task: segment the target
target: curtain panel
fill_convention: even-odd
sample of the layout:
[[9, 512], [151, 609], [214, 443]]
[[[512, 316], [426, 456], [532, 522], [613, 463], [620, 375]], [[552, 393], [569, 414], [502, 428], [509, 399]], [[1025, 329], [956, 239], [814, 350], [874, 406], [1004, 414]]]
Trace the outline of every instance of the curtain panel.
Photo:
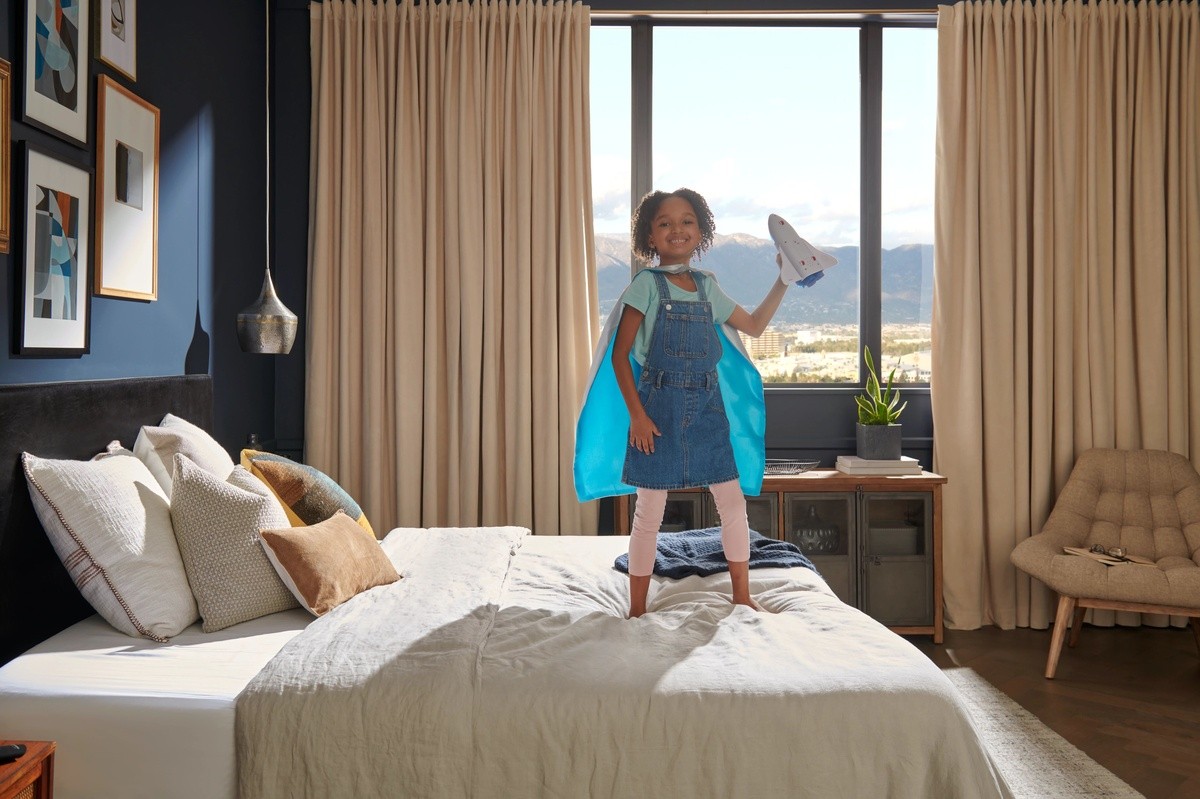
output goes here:
[[1195, 2], [987, 2], [940, 6], [935, 245], [938, 261], [934, 294], [932, 395], [936, 469], [949, 477], [944, 508], [945, 595], [947, 626], [969, 630], [983, 625], [1047, 627], [1054, 617], [1053, 595], [1010, 565], [1009, 554], [1018, 542], [1040, 530], [1079, 453], [1091, 447], [1162, 449], [1200, 457], [1200, 12]]
[[588, 7], [579, 4], [484, 0], [441, 3], [328, 1], [310, 4], [312, 105], [306, 415], [306, 460], [333, 475], [360, 500], [376, 528], [518, 524], [540, 533], [595, 533], [595, 503], [579, 505], [572, 482], [574, 424], [597, 332], [588, 131]]

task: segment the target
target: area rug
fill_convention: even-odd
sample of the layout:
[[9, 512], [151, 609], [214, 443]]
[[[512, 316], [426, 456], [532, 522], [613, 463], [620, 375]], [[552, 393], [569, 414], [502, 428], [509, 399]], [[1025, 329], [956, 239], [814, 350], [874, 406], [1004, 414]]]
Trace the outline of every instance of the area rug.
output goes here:
[[943, 670], [963, 697], [976, 726], [1016, 799], [1099, 799], [1145, 799], [1142, 795], [1082, 752], [968, 667]]

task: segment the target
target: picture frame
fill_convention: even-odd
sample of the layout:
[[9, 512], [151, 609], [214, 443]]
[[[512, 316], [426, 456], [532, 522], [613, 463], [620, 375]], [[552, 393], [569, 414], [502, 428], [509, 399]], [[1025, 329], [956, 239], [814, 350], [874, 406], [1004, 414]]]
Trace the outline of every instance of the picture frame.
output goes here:
[[98, 3], [94, 14], [96, 21], [96, 54], [99, 59], [132, 81], [137, 82], [137, 0], [94, 0]]
[[27, 123], [80, 147], [87, 147], [89, 118], [88, 105], [90, 85], [89, 30], [89, 0], [20, 0], [24, 5], [24, 55], [22, 120]]
[[91, 246], [90, 218], [91, 214], [92, 175], [87, 169], [62, 161], [48, 151], [27, 142], [22, 146], [22, 193], [20, 199], [22, 226], [19, 237], [23, 251], [17, 270], [17, 334], [14, 338], [16, 354], [40, 356], [77, 356], [89, 352], [90, 293], [88, 289], [88, 264]]
[[10, 213], [11, 184], [11, 65], [7, 61], [0, 59], [0, 254], [9, 253], [11, 234]]
[[95, 291], [97, 295], [149, 301], [157, 300], [157, 258], [160, 110], [105, 74], [97, 77], [97, 165]]

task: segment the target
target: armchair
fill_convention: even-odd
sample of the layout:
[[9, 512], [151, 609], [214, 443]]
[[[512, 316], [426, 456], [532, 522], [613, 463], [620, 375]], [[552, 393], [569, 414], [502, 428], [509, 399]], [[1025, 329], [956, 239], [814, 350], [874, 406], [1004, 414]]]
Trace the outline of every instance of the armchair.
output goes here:
[[[1060, 594], [1045, 673], [1047, 679], [1054, 677], [1068, 625], [1071, 631], [1068, 647], [1076, 644], [1086, 608], [1094, 608], [1188, 616], [1200, 649], [1200, 476], [1187, 458], [1169, 451], [1092, 449], [1080, 455], [1042, 530], [1019, 544], [1010, 555], [1013, 564]], [[1120, 546], [1129, 554], [1150, 559], [1154, 565], [1127, 563], [1109, 566], [1087, 557], [1064, 553], [1064, 546], [1089, 548], [1097, 543], [1107, 549]]]

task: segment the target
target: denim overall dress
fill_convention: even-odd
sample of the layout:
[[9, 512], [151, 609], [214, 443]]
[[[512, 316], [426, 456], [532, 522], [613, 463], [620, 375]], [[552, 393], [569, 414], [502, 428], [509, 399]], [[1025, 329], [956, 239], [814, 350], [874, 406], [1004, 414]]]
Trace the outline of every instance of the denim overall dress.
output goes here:
[[642, 453], [627, 443], [622, 481], [628, 485], [654, 489], [674, 489], [707, 486], [739, 478], [730, 438], [730, 429], [715, 369], [722, 351], [701, 275], [694, 274], [698, 299], [683, 301], [671, 297], [668, 281], [662, 273], [655, 270], [659, 306], [646, 357], [638, 384], [638, 393], [644, 409], [663, 435], [655, 438], [653, 453]]

